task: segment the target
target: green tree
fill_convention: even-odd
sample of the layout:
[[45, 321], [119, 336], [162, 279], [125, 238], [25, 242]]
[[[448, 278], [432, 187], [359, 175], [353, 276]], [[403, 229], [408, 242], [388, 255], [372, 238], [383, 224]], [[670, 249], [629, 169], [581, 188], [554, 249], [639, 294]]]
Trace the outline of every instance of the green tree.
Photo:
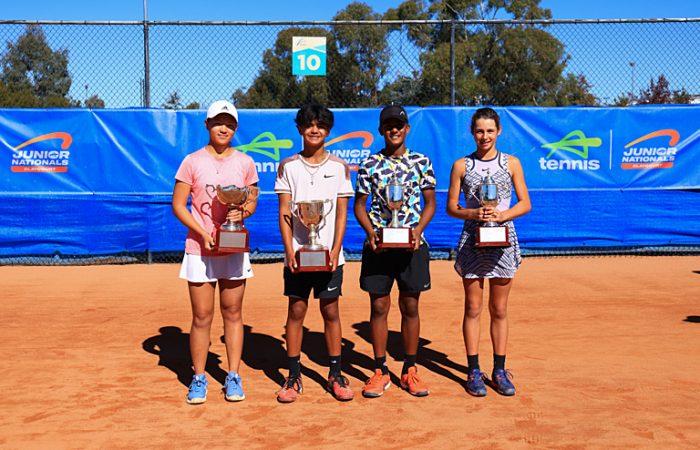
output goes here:
[[671, 90], [669, 83], [665, 76], [662, 74], [658, 77], [656, 82], [651, 78], [649, 87], [641, 91], [639, 95], [636, 99], [636, 104], [686, 104], [690, 103], [690, 95], [685, 89], [677, 90]]
[[[455, 45], [455, 100], [457, 104], [470, 105], [485, 103], [499, 105], [515, 104], [556, 106], [574, 104], [594, 104], [598, 101], [590, 92], [590, 86], [582, 75], [562, 76], [568, 60], [563, 45], [540, 25], [495, 23], [478, 25], [442, 23], [434, 26], [424, 25], [405, 27], [409, 39], [422, 50], [421, 69], [418, 75], [416, 96], [408, 101], [419, 105], [448, 104], [450, 94], [450, 49], [451, 29], [454, 25]], [[519, 20], [552, 19], [550, 10], [539, 7], [540, 0], [429, 0], [406, 0], [396, 8], [387, 10], [385, 19], [491, 20], [498, 17]], [[391, 91], [397, 87], [392, 84], [385, 87], [384, 98], [395, 96]]]
[[15, 43], [7, 42], [7, 52], [1, 57], [2, 71], [0, 78], [0, 105], [5, 106], [28, 107], [60, 107], [75, 106], [75, 102], [71, 101], [68, 95], [71, 84], [71, 79], [68, 69], [68, 49], [52, 50], [48, 44], [44, 33], [39, 25], [28, 25], [24, 33], [19, 37]]
[[[326, 78], [335, 77], [335, 66], [332, 62], [338, 55], [335, 39], [328, 31], [322, 28], [301, 28], [293, 27], [281, 31], [278, 36], [273, 48], [265, 50], [263, 57], [263, 66], [249, 89], [245, 92], [238, 90], [234, 95], [237, 105], [244, 108], [292, 108], [297, 107], [301, 104], [314, 101], [328, 104], [330, 91]], [[292, 40], [293, 36], [324, 36], [328, 39], [326, 43], [327, 59], [327, 69], [329, 73], [327, 77], [296, 77], [292, 75]]]
[[182, 98], [177, 90], [171, 93], [166, 100], [161, 106], [162, 108], [169, 109], [178, 110], [183, 108]]
[[[378, 87], [387, 70], [389, 57], [386, 41], [386, 27], [363, 25], [350, 25], [338, 24], [329, 29], [318, 27], [309, 28], [293, 27], [281, 31], [278, 35], [274, 47], [265, 51], [263, 55], [262, 68], [250, 87], [245, 91], [239, 89], [233, 94], [236, 104], [245, 108], [294, 108], [309, 102], [318, 102], [333, 107], [357, 107], [377, 104], [380, 95]], [[315, 36], [326, 37], [327, 76], [292, 76], [292, 40], [293, 36]], [[381, 19], [381, 15], [374, 12], [371, 7], [363, 3], [353, 2], [335, 15], [334, 20], [340, 21], [375, 20]]]
[[[340, 24], [333, 27], [333, 31], [340, 53], [340, 63], [343, 70], [338, 71], [338, 75], [342, 75], [332, 87], [334, 94], [338, 92], [343, 93], [344, 101], [348, 106], [362, 106], [377, 105], [379, 91], [378, 87], [382, 78], [386, 75], [390, 56], [386, 40], [387, 31], [386, 27], [375, 25], [344, 25]], [[382, 16], [374, 12], [371, 7], [363, 3], [353, 2], [334, 16], [333, 21], [381, 20]]]
[[651, 79], [649, 87], [642, 90], [637, 94], [629, 92], [618, 97], [614, 100], [613, 105], [625, 107], [640, 104], [689, 104], [691, 100], [691, 95], [683, 88], [680, 90], [671, 90], [669, 82], [663, 74], [658, 76], [657, 80]]
[[100, 97], [96, 95], [92, 95], [92, 96], [85, 100], [85, 107], [87, 108], [94, 109], [98, 109], [105, 108], [105, 102]]

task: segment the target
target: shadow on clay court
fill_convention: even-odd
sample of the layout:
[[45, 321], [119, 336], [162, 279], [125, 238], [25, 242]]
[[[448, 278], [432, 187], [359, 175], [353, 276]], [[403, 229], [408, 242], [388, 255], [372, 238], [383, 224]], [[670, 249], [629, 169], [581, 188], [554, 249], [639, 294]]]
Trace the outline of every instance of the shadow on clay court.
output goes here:
[[[183, 333], [179, 327], [173, 326], [164, 326], [159, 329], [160, 334], [150, 337], [143, 341], [142, 346], [143, 350], [159, 357], [158, 365], [166, 367], [174, 373], [179, 381], [185, 386], [189, 386], [194, 374], [190, 355], [189, 342], [189, 333]], [[207, 358], [205, 369], [213, 378], [223, 384], [227, 373], [220, 366], [221, 362], [220, 355], [209, 352]]]
[[[348, 376], [357, 379], [362, 385], [367, 380], [368, 375], [357, 368], [361, 367], [371, 371], [373, 366], [373, 360], [367, 356], [354, 350], [355, 345], [353, 342], [343, 338], [341, 351], [342, 361], [341, 371]], [[304, 332], [302, 344], [302, 351], [309, 360], [323, 367], [329, 368], [328, 353], [323, 332], [311, 331], [304, 326]], [[302, 373], [306, 376], [312, 379], [325, 388], [327, 384], [327, 374], [320, 374], [305, 367], [302, 358]]]
[[689, 315], [684, 320], [685, 322], [696, 323], [700, 323], [700, 316], [693, 315]]
[[[417, 357], [417, 363], [426, 369], [453, 381], [457, 383], [462, 387], [466, 387], [466, 381], [467, 367], [451, 360], [446, 354], [427, 347], [432, 341], [423, 338], [419, 338]], [[390, 330], [387, 343], [387, 355], [397, 361], [403, 361], [404, 355], [402, 338], [400, 332]], [[371, 343], [371, 333], [369, 321], [363, 321], [352, 325], [358, 335], [369, 343]], [[393, 383], [398, 385], [400, 381], [392, 372], [391, 377]], [[458, 375], [447, 369], [451, 369], [463, 375]], [[372, 368], [374, 363], [372, 359]]]
[[[253, 328], [248, 325], [244, 325], [244, 343], [242, 355], [242, 360], [245, 364], [253, 369], [261, 371], [271, 380], [275, 383], [281, 386], [284, 381], [284, 376], [281, 369], [287, 369], [287, 359], [286, 352], [283, 341], [266, 334], [258, 333], [253, 332]], [[224, 342], [224, 337], [221, 335], [221, 341]]]

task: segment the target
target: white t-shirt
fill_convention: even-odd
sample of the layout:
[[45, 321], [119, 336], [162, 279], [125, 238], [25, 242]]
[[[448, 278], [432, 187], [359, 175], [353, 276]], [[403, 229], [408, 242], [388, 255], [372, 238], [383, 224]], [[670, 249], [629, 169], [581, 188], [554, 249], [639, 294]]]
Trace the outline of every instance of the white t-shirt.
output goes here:
[[[274, 192], [278, 194], [291, 194], [292, 201], [331, 200], [330, 212], [323, 210], [327, 215], [318, 232], [319, 242], [330, 250], [333, 246], [338, 197], [350, 197], [354, 195], [349, 168], [345, 161], [331, 154], [325, 162], [317, 166], [309, 165], [302, 161], [301, 156], [297, 154], [283, 160], [279, 167], [275, 184]], [[309, 231], [293, 213], [293, 220], [292, 224], [293, 236], [292, 241], [294, 252], [304, 244], [308, 244], [308, 237]], [[338, 265], [344, 264], [345, 261], [341, 246]]]

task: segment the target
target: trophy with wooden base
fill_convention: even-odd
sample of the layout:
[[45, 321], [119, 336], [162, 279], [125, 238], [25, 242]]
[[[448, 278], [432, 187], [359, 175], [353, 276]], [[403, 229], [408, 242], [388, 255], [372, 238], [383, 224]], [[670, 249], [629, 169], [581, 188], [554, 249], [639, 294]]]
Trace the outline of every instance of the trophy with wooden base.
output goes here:
[[[244, 226], [242, 218], [239, 223], [227, 219], [225, 223], [216, 227], [215, 234], [215, 244], [214, 251], [222, 253], [232, 253], [249, 252], [249, 232]], [[255, 201], [259, 194], [259, 188], [252, 186], [242, 187], [242, 188], [232, 185], [226, 186], [216, 185], [217, 198], [219, 202], [227, 206], [229, 211], [236, 209], [243, 211], [243, 207], [248, 203]]]
[[388, 227], [383, 227], [378, 230], [379, 241], [377, 247], [378, 249], [399, 248], [408, 249], [413, 248], [414, 244], [412, 229], [408, 227], [401, 226], [399, 219], [398, 214], [404, 203], [404, 187], [394, 176], [385, 188], [385, 196], [384, 200], [392, 214], [392, 220]]
[[329, 199], [325, 200], [317, 200], [290, 202], [290, 208], [292, 212], [309, 231], [308, 237], [310, 243], [302, 245], [300, 249], [296, 251], [295, 256], [298, 272], [312, 272], [331, 271], [330, 256], [328, 249], [318, 241], [318, 230], [323, 227], [325, 223], [325, 219], [332, 209], [332, 200]]
[[[510, 247], [508, 227], [492, 221], [488, 221], [477, 227], [475, 247]], [[487, 169], [486, 175], [483, 177], [479, 186], [479, 195], [478, 199], [482, 206], [489, 206], [496, 207], [499, 203], [500, 199], [498, 186]]]

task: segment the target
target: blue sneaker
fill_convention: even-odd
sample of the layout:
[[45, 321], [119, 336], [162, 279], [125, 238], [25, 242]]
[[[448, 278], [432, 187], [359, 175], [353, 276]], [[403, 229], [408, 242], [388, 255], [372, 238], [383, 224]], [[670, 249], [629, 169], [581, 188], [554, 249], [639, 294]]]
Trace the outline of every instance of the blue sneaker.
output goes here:
[[477, 369], [476, 369], [468, 373], [467, 386], [467, 392], [471, 395], [475, 396], [480, 397], [486, 396], [487, 392], [484, 381], [486, 375]]
[[236, 372], [230, 371], [227, 376], [223, 388], [225, 399], [228, 401], [235, 402], [244, 400], [245, 396], [242, 389], [241, 383], [241, 379], [240, 375]]
[[206, 398], [208, 382], [204, 373], [199, 375], [194, 375], [192, 382], [189, 386], [189, 390], [187, 398], [187, 404], [201, 404], [205, 402]]
[[513, 377], [509, 370], [500, 369], [496, 370], [492, 373], [492, 378], [491, 383], [495, 390], [500, 394], [506, 396], [511, 396], [515, 395], [515, 388], [511, 381], [510, 381]]

